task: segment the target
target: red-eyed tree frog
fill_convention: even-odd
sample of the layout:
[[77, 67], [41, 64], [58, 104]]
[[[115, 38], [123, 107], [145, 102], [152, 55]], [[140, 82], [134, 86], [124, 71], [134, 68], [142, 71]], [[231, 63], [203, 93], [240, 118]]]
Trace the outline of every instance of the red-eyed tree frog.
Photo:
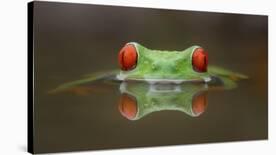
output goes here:
[[61, 91], [82, 84], [99, 80], [104, 80], [111, 79], [117, 81], [123, 82], [128, 81], [142, 81], [150, 84], [161, 83], [169, 83], [178, 84], [186, 82], [201, 82], [209, 84], [215, 82], [219, 82], [227, 89], [232, 88], [236, 86], [236, 81], [242, 79], [246, 79], [247, 76], [224, 69], [219, 67], [213, 66], [208, 66], [208, 54], [202, 47], [198, 46], [192, 46], [182, 51], [167, 51], [155, 50], [149, 49], [138, 43], [134, 42], [129, 42], [119, 51], [118, 56], [118, 61], [120, 70], [116, 70], [89, 75], [87, 78], [63, 84], [52, 91], [51, 92]]

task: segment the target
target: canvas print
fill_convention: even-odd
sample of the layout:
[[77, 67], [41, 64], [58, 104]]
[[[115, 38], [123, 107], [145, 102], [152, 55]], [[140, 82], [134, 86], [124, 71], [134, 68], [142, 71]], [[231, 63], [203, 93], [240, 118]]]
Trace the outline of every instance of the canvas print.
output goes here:
[[34, 153], [45, 153], [92, 150], [126, 148], [176, 145], [253, 140], [262, 140], [268, 138], [268, 16], [262, 15], [238, 14], [160, 9], [116, 6], [35, 1], [28, 4], [28, 44], [29, 82], [28, 123], [28, 151]]

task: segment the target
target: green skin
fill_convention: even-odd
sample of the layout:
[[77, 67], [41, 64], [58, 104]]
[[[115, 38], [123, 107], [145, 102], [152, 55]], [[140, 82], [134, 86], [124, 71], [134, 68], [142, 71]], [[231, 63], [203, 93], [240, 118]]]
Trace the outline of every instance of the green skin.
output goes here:
[[123, 80], [134, 80], [157, 81], [155, 82], [163, 81], [161, 82], [167, 81], [172, 82], [170, 81], [178, 82], [194, 80], [202, 80], [206, 81], [210, 80], [210, 76], [208, 72], [202, 73], [197, 72], [193, 70], [192, 63], [192, 55], [196, 48], [199, 48], [199, 46], [193, 46], [183, 51], [167, 51], [151, 50], [137, 43], [127, 43], [134, 45], [138, 54], [138, 59], [136, 67], [130, 71], [121, 71], [117, 78]]
[[138, 54], [138, 59], [136, 67], [130, 71], [121, 71], [115, 70], [97, 73], [92, 74], [87, 76], [83, 79], [70, 82], [61, 85], [55, 89], [49, 92], [52, 93], [66, 90], [66, 89], [74, 87], [78, 85], [100, 80], [105, 80], [110, 79], [123, 82], [126, 81], [144, 81], [151, 84], [158, 83], [170, 83], [179, 84], [185, 82], [198, 81], [207, 83], [211, 83], [214, 81], [219, 81], [225, 89], [229, 89], [233, 88], [237, 86], [236, 81], [247, 78], [247, 76], [224, 69], [219, 67], [213, 66], [208, 66], [207, 72], [201, 73], [194, 71], [192, 64], [192, 55], [196, 48], [200, 46], [193, 46], [183, 51], [167, 51], [151, 50], [135, 42], [131, 42], [127, 44], [131, 44], [134, 45]]
[[193, 112], [192, 107], [194, 97], [208, 89], [207, 85], [203, 83], [194, 84], [190, 83], [186, 83], [177, 85], [159, 84], [154, 85], [150, 85], [143, 83], [123, 82], [120, 86], [120, 90], [121, 94], [128, 94], [136, 99], [137, 107], [137, 112], [135, 117], [129, 120], [138, 120], [145, 116], [149, 115], [150, 113], [167, 110], [179, 111], [184, 113], [192, 117], [196, 117], [200, 115]]

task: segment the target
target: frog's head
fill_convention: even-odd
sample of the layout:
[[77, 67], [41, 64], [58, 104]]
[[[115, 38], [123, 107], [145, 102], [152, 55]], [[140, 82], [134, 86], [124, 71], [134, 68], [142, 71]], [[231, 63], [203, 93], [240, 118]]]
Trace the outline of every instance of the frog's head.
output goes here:
[[134, 42], [130, 42], [125, 45], [120, 51], [118, 56], [119, 64], [121, 71], [119, 75], [118, 74], [118, 79], [123, 80], [141, 80], [164, 81], [168, 80], [172, 81], [186, 80], [205, 80], [209, 78], [207, 71], [208, 62], [208, 58], [207, 54], [204, 49], [199, 46], [193, 46], [183, 51], [167, 51], [151, 50], [139, 44]]

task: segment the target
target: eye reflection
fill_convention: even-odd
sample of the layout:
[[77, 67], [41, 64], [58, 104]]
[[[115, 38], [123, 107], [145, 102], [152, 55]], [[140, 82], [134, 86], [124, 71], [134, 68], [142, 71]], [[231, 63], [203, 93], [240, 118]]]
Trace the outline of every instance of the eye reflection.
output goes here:
[[196, 117], [197, 116], [198, 116], [202, 114], [205, 110], [207, 106], [208, 101], [207, 98], [207, 93], [205, 92], [203, 92], [199, 94], [194, 96], [192, 106], [192, 110]]
[[152, 113], [157, 112], [168, 110], [182, 112], [192, 117], [197, 117], [201, 115], [206, 110], [207, 104], [207, 94], [206, 92], [208, 88], [205, 84], [200, 83], [196, 84], [192, 83], [186, 84], [149, 84], [141, 82], [123, 82], [120, 86], [121, 97], [120, 97], [118, 106], [120, 111], [121, 115], [129, 120], [138, 120]]
[[137, 111], [137, 103], [135, 97], [133, 97], [125, 93], [123, 94], [122, 94], [119, 101], [119, 105], [118, 107], [121, 114], [128, 119], [131, 120], [136, 117]]

